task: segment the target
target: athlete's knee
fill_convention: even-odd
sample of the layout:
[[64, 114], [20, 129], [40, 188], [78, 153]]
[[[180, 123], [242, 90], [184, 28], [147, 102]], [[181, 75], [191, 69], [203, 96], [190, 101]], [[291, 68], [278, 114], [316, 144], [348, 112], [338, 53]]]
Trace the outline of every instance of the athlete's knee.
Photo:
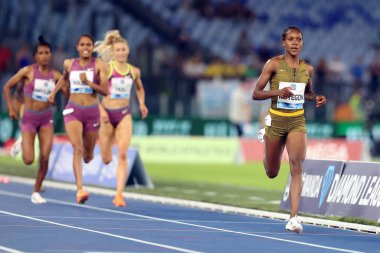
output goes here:
[[49, 159], [49, 154], [44, 154], [40, 153], [40, 155], [39, 159], [41, 163], [48, 163]]
[[46, 165], [44, 166], [39, 166], [38, 171], [44, 173], [46, 173], [48, 170], [48, 166]]
[[290, 172], [292, 177], [299, 176], [303, 175], [302, 174], [302, 166], [299, 166], [295, 167], [291, 167]]
[[292, 176], [301, 175], [302, 173], [302, 160], [300, 159], [291, 159], [291, 158], [289, 159], [290, 171]]
[[280, 168], [280, 164], [274, 163], [269, 163], [264, 159], [263, 163], [265, 168], [267, 177], [271, 179], [277, 177]]
[[103, 163], [107, 165], [111, 163], [112, 161], [112, 157], [107, 156], [103, 156], [102, 159]]
[[33, 164], [34, 162], [34, 158], [33, 156], [29, 156], [23, 155], [22, 157], [24, 164], [29, 165]]
[[118, 158], [119, 160], [123, 162], [125, 162], [127, 159], [127, 154], [123, 152], [121, 154], [119, 151]]
[[266, 174], [268, 178], [272, 179], [276, 177], [277, 177], [278, 173], [278, 170], [266, 170]]
[[73, 148], [74, 154], [82, 156], [84, 151], [83, 146], [82, 144], [72, 144]]

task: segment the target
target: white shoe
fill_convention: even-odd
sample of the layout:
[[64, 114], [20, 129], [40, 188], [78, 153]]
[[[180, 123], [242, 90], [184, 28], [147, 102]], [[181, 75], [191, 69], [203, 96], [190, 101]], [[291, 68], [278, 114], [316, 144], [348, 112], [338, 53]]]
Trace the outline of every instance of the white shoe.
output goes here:
[[21, 135], [12, 146], [10, 152], [12, 157], [16, 157], [21, 151], [21, 144], [22, 140]]
[[301, 233], [303, 230], [303, 226], [302, 228], [301, 222], [297, 216], [293, 216], [295, 217], [290, 218], [287, 224], [286, 225], [286, 229], [296, 233]]
[[268, 116], [267, 114], [264, 120], [265, 122], [266, 127], [267, 126], [271, 126], [271, 117], [269, 113]]
[[265, 128], [263, 128], [259, 130], [257, 134], [257, 136], [258, 140], [262, 143], [264, 142]]
[[31, 196], [31, 202], [35, 204], [44, 204], [48, 202], [43, 198], [41, 196], [39, 193], [40, 192], [33, 192]]

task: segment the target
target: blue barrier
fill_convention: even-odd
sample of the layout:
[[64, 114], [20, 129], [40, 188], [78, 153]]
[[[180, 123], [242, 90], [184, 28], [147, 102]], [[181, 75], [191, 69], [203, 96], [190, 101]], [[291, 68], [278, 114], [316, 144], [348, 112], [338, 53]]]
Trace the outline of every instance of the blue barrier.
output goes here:
[[[112, 150], [113, 157], [112, 162], [106, 165], [102, 162], [100, 147], [96, 144], [94, 151], [94, 158], [90, 163], [86, 164], [82, 161], [83, 175], [83, 184], [96, 185], [105, 187], [116, 188], [116, 177], [117, 157], [118, 151], [116, 145]], [[73, 154], [72, 145], [67, 142], [54, 144], [50, 155], [48, 172], [46, 178], [58, 181], [75, 182], [72, 163], [73, 159]], [[132, 147], [128, 149], [128, 172], [126, 186], [134, 186], [136, 187], [141, 186], [151, 188], [153, 188], [153, 184], [145, 170], [137, 149]]]
[[[380, 163], [348, 161], [310, 160], [305, 160], [303, 164], [303, 185], [300, 202], [299, 212], [302, 213], [337, 216], [348, 216], [368, 219], [380, 222]], [[288, 180], [283, 196], [280, 208], [284, 210], [290, 210], [289, 187], [290, 189], [290, 174]]]

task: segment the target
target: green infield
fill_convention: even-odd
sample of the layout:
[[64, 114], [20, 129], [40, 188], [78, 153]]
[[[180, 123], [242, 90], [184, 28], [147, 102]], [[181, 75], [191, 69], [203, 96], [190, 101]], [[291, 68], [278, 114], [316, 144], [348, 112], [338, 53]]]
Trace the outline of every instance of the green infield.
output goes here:
[[278, 176], [274, 179], [268, 179], [261, 161], [257, 163], [250, 163], [239, 165], [223, 165], [185, 164], [145, 164], [145, 166], [153, 180], [158, 182], [161, 181], [171, 181], [179, 183], [201, 183], [205, 184], [228, 185], [232, 187], [248, 187], [272, 191], [283, 191], [285, 186], [289, 171], [289, 167], [287, 163], [284, 163]]
[[[288, 165], [285, 163], [279, 175], [276, 179], [271, 180], [267, 178], [261, 163], [254, 163], [238, 165], [216, 165], [194, 164], [160, 164], [146, 163], [145, 167], [155, 186], [155, 189], [133, 188], [128, 187], [125, 191], [144, 193], [148, 194], [201, 201], [243, 207], [274, 211], [278, 211], [280, 201], [287, 177], [288, 173]], [[29, 166], [24, 165], [21, 161], [12, 158], [8, 156], [0, 156], [0, 173], [4, 174], [28, 177], [34, 177], [36, 169], [36, 164]]]
[[284, 165], [278, 177], [273, 180], [267, 178], [261, 163], [249, 163], [251, 164], [233, 165], [176, 164], [144, 164], [155, 185], [155, 189], [128, 189], [128, 191], [180, 198], [243, 207], [272, 211], [279, 211], [280, 200], [286, 183], [288, 172], [288, 164]]

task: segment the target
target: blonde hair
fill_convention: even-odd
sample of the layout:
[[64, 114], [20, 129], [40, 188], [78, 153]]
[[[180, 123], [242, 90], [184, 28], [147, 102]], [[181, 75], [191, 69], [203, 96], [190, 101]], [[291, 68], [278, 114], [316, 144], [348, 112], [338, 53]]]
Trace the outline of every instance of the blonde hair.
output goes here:
[[104, 40], [95, 42], [95, 46], [94, 50], [101, 59], [107, 62], [109, 62], [112, 58], [112, 48], [113, 44], [117, 43], [122, 42], [127, 44], [127, 47], [129, 47], [127, 40], [122, 37], [119, 31], [120, 30], [113, 30], [106, 32], [104, 39]]

